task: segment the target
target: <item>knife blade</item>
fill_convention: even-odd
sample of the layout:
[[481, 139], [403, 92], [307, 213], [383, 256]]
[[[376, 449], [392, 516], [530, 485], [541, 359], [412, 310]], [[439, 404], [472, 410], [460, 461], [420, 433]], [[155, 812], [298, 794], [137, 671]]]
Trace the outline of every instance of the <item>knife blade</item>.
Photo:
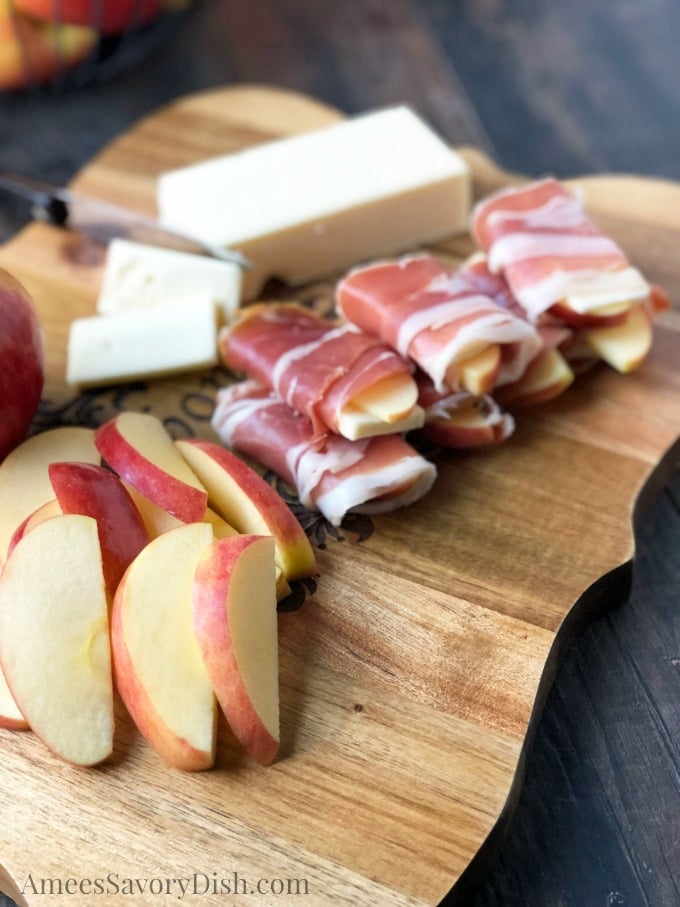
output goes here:
[[142, 243], [207, 256], [236, 265], [244, 269], [253, 269], [253, 264], [239, 252], [211, 244], [201, 239], [168, 229], [152, 218], [146, 217], [124, 207], [75, 192], [66, 188], [5, 172], [0, 172], [0, 189], [30, 202], [33, 218], [84, 234], [99, 243], [106, 244], [115, 238], [123, 238]]

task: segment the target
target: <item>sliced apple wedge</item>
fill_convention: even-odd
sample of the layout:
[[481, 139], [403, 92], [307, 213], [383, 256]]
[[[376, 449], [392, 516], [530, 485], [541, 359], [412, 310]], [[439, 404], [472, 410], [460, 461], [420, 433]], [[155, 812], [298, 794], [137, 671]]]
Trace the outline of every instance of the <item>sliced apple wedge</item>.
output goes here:
[[111, 755], [113, 742], [113, 697], [107, 604], [96, 521], [89, 516], [62, 515], [43, 521], [24, 536], [15, 548], [0, 575], [0, 660], [7, 683], [21, 713], [32, 729], [53, 752], [70, 762], [80, 765], [94, 765]]
[[501, 412], [490, 398], [477, 398], [471, 397], [467, 400], [461, 401], [458, 406], [447, 409], [445, 413], [429, 419], [423, 429], [423, 436], [434, 443], [446, 448], [463, 449], [486, 446], [500, 443], [510, 435], [514, 429], [514, 423], [509, 415]]
[[478, 353], [458, 363], [460, 385], [472, 395], [479, 396], [488, 393], [493, 389], [501, 364], [501, 347], [497, 344], [490, 344]]
[[364, 411], [379, 421], [383, 421], [389, 424], [395, 423], [408, 417], [417, 403], [418, 393], [417, 387], [409, 374], [400, 373], [388, 377], [376, 383], [361, 393], [352, 398], [351, 403], [353, 408]]
[[204, 521], [210, 524], [213, 530], [214, 537], [217, 538], [229, 537], [238, 534], [238, 531], [219, 515], [212, 508], [208, 507], [204, 517]]
[[150, 541], [140, 514], [130, 496], [116, 475], [99, 465], [73, 462], [52, 463], [48, 469], [49, 477], [62, 512], [66, 514], [81, 514], [93, 517], [97, 523], [107, 592], [111, 601], [126, 569], [136, 556]]
[[596, 328], [588, 331], [585, 336], [585, 342], [598, 356], [621, 373], [628, 373], [639, 367], [648, 353], [652, 343], [652, 325], [648, 315], [642, 306], [635, 306], [629, 313], [625, 321], [612, 327]]
[[550, 307], [550, 314], [564, 323], [576, 328], [612, 327], [625, 321], [632, 305], [630, 301], [612, 303], [595, 308], [587, 312], [581, 312], [571, 306], [568, 299], [554, 304]]
[[123, 480], [123, 485], [135, 504], [141, 516], [149, 538], [151, 540], [172, 529], [181, 527], [185, 523], [139, 492], [131, 485]]
[[0, 728], [15, 730], [25, 730], [29, 729], [28, 723], [22, 714], [13, 697], [7, 683], [1, 668], [0, 669]]
[[288, 581], [313, 575], [316, 571], [316, 562], [310, 542], [300, 524], [285, 502], [268, 483], [240, 458], [216, 443], [196, 439], [176, 441], [179, 451], [207, 489], [211, 504], [223, 518], [240, 533], [273, 536], [276, 544], [276, 561], [281, 568], [284, 578]]
[[202, 521], [207, 505], [207, 493], [194, 473], [178, 453], [171, 437], [160, 420], [149, 414], [124, 411], [96, 430], [95, 442], [103, 458], [120, 477], [142, 494], [184, 523]]
[[94, 442], [94, 431], [87, 428], [61, 427], [30, 437], [12, 451], [0, 464], [0, 559], [4, 559], [12, 536], [19, 525], [39, 507], [55, 498], [48, 474], [48, 468], [51, 463], [62, 461], [78, 461], [98, 464], [101, 459]]
[[192, 592], [194, 576], [200, 557], [213, 540], [212, 527], [207, 523], [191, 523], [166, 532], [148, 544], [129, 567], [118, 588], [112, 610], [112, 643], [116, 683], [121, 696], [139, 730], [159, 756], [169, 765], [187, 771], [198, 771], [210, 768], [214, 764], [216, 739], [216, 704], [212, 686], [195, 637], [192, 620]]
[[196, 638], [219, 703], [236, 737], [252, 757], [261, 764], [268, 765], [275, 759], [279, 746], [279, 706], [277, 626], [275, 582], [274, 539], [270, 537], [242, 535], [216, 540], [203, 554], [197, 568], [193, 593], [193, 619]]
[[61, 515], [62, 511], [57, 500], [53, 499], [40, 506], [19, 525], [12, 536], [7, 551], [8, 558], [16, 545], [24, 535], [41, 522], [54, 516]]
[[559, 350], [552, 349], [544, 352], [530, 362], [521, 378], [496, 390], [493, 395], [501, 405], [524, 406], [531, 406], [551, 400], [563, 392], [574, 381], [574, 373]]

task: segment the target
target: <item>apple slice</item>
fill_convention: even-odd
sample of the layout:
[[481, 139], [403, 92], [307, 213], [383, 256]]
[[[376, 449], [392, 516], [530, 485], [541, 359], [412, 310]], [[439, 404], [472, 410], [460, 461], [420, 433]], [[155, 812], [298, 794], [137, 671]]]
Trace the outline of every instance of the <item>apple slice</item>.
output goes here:
[[62, 511], [58, 501], [54, 499], [40, 506], [19, 525], [12, 536], [7, 551], [8, 558], [16, 545], [24, 535], [41, 522], [54, 516], [61, 515]]
[[203, 519], [207, 504], [207, 493], [192, 470], [188, 466], [175, 447], [173, 441], [160, 420], [149, 414], [124, 411], [96, 430], [95, 443], [103, 458], [120, 477], [142, 494], [184, 523], [198, 522]]
[[550, 314], [564, 323], [576, 328], [612, 327], [625, 321], [631, 308], [631, 302], [618, 302], [596, 308], [584, 313], [578, 311], [569, 305], [568, 299], [554, 304], [549, 309]]
[[237, 535], [238, 531], [219, 515], [212, 508], [208, 507], [204, 517], [204, 521], [210, 524], [213, 530], [213, 534], [216, 539], [230, 536]]
[[478, 396], [488, 393], [493, 389], [501, 364], [501, 347], [497, 344], [491, 344], [479, 353], [460, 363], [460, 385], [471, 394]]
[[493, 394], [501, 405], [530, 406], [549, 401], [557, 396], [569, 387], [574, 379], [574, 373], [559, 350], [551, 349], [542, 353], [529, 363], [523, 375], [516, 381], [497, 389]]
[[106, 589], [111, 601], [126, 569], [136, 556], [150, 541], [140, 514], [131, 498], [116, 475], [99, 465], [74, 462], [52, 463], [47, 470], [61, 511], [66, 514], [83, 514], [95, 518], [98, 527]]
[[649, 316], [642, 305], [632, 308], [625, 322], [612, 327], [596, 328], [586, 332], [585, 343], [607, 363], [621, 373], [628, 373], [639, 367], [649, 351], [652, 341], [652, 328]]
[[489, 418], [489, 407], [495, 405], [487, 398], [477, 398], [471, 397], [454, 408], [447, 409], [446, 414], [429, 419], [422, 430], [422, 435], [432, 442], [446, 448], [465, 449], [486, 446], [500, 443], [508, 437], [514, 429], [514, 423], [509, 416], [498, 411], [495, 418]]
[[191, 523], [169, 531], [159, 536], [146, 546], [129, 567], [116, 592], [112, 612], [112, 643], [116, 683], [121, 696], [139, 730], [157, 753], [167, 764], [188, 771], [209, 769], [214, 764], [216, 739], [216, 704], [212, 686], [192, 627], [192, 588], [194, 576], [200, 557], [213, 540], [212, 527], [207, 523]]
[[399, 373], [388, 377], [376, 383], [351, 399], [351, 407], [365, 412], [374, 417], [377, 421], [391, 424], [407, 418], [417, 404], [418, 392], [417, 387], [411, 376], [405, 373]]
[[211, 503], [221, 516], [241, 533], [259, 535], [272, 535], [276, 543], [276, 561], [281, 568], [284, 578], [288, 581], [313, 575], [316, 570], [315, 558], [310, 542], [300, 524], [284, 501], [266, 481], [240, 458], [214, 442], [192, 439], [175, 442], [179, 451], [207, 489]]
[[142, 518], [147, 533], [150, 540], [172, 529], [181, 527], [184, 523], [145, 496], [141, 494], [127, 482], [121, 480], [123, 485], [135, 504]]
[[1, 668], [0, 669], [0, 728], [15, 730], [25, 730], [29, 729], [28, 723], [23, 716], [12, 695]]
[[270, 537], [239, 535], [216, 540], [202, 555], [195, 575], [193, 597], [193, 623], [200, 650], [219, 703], [236, 737], [252, 757], [261, 764], [268, 765], [275, 759], [279, 746], [278, 648], [275, 584], [274, 540]]
[[80, 765], [94, 765], [111, 755], [113, 743], [113, 698], [107, 605], [96, 521], [89, 516], [62, 515], [43, 521], [20, 540], [0, 575], [0, 660], [8, 685], [20, 711], [32, 729], [52, 751], [68, 761]]
[[39, 507], [55, 497], [49, 478], [48, 468], [51, 463], [61, 461], [78, 461], [99, 464], [100, 457], [94, 442], [94, 431], [88, 428], [72, 427], [61, 427], [30, 437], [13, 450], [0, 465], [0, 559], [5, 557], [12, 536], [19, 525]]

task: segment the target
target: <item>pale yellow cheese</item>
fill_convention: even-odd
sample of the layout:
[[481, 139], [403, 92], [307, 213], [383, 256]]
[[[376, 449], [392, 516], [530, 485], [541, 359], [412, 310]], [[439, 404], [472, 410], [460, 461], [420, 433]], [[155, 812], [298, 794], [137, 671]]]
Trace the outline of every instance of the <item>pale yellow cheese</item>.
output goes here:
[[234, 264], [199, 255], [150, 246], [122, 239], [114, 239], [109, 246], [97, 307], [99, 313], [109, 315], [137, 309], [162, 309], [181, 304], [190, 306], [199, 304], [206, 300], [216, 305], [223, 322], [228, 321], [239, 305], [241, 282], [241, 269]]
[[154, 310], [125, 312], [111, 317], [97, 316], [73, 320], [70, 328], [67, 361], [67, 382], [73, 386], [82, 388], [164, 376], [214, 366], [218, 362], [217, 345], [217, 320], [215, 305], [206, 299], [189, 307], [175, 306], [160, 313]]
[[241, 251], [256, 267], [243, 275], [243, 298], [253, 298], [268, 277], [277, 277], [293, 285], [346, 269], [359, 262], [402, 252], [466, 230], [470, 206], [470, 174], [465, 160], [451, 149], [408, 107], [393, 107], [360, 116], [313, 132], [287, 138], [160, 175], [157, 195], [160, 220], [166, 225], [212, 243]]

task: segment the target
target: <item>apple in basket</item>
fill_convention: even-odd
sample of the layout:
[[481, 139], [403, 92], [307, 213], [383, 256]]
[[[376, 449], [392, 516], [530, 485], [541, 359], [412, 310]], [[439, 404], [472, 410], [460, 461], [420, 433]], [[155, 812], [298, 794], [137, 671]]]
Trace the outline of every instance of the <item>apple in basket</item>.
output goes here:
[[41, 326], [31, 299], [21, 284], [6, 272], [0, 269], [0, 461], [23, 440], [27, 433], [38, 406], [43, 388], [43, 348]]
[[24, 13], [43, 20], [53, 20], [57, 14], [61, 22], [72, 25], [91, 26], [102, 34], [110, 35], [119, 33], [125, 30], [146, 24], [155, 18], [168, 4], [167, 0], [62, 0], [56, 5], [53, 0], [14, 0], [15, 6]]

